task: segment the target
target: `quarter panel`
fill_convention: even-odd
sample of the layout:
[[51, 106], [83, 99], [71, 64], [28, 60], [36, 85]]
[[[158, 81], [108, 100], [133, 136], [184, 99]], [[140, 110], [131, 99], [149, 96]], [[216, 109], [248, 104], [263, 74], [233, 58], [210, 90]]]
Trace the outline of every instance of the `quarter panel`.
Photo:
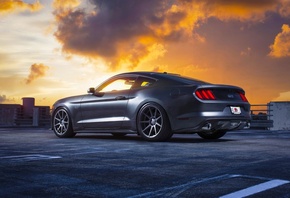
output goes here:
[[160, 105], [166, 112], [170, 121], [171, 124], [173, 120], [172, 118], [174, 115], [178, 115], [178, 106], [182, 105], [179, 103], [180, 99], [180, 91], [178, 86], [172, 86], [168, 87], [151, 87], [131, 90], [130, 98], [131, 98], [128, 102], [127, 110], [128, 116], [131, 120], [130, 123], [127, 123], [127, 127], [134, 129], [132, 130], [136, 130], [136, 118], [139, 111], [143, 105], [149, 102], [154, 102]]

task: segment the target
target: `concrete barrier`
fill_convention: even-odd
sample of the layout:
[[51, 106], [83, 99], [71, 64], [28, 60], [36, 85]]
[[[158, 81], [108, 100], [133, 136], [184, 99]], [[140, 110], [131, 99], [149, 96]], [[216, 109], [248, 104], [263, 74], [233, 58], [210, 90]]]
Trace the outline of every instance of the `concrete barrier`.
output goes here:
[[270, 128], [270, 130], [290, 130], [290, 102], [288, 101], [286, 102], [271, 102], [269, 107], [271, 111], [272, 117], [271, 115], [271, 120], [273, 120], [273, 127]]

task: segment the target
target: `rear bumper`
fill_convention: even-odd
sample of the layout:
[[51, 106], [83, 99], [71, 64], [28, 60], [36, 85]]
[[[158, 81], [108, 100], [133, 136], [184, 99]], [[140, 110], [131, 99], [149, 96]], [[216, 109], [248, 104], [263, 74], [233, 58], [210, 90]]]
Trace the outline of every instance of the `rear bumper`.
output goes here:
[[250, 120], [209, 120], [205, 122], [207, 123], [202, 124], [200, 128], [199, 126], [199, 131], [212, 131], [225, 130], [229, 131], [230, 130], [235, 130], [246, 129], [250, 128]]
[[191, 133], [207, 131], [216, 131], [223, 130], [227, 131], [236, 130], [246, 129], [250, 128], [250, 119], [232, 119], [234, 118], [228, 119], [230, 118], [224, 119], [219, 119], [213, 118], [215, 119], [206, 119], [195, 126], [194, 127], [184, 128], [178, 130], [174, 130], [174, 133]]
[[[240, 129], [249, 128], [249, 124], [251, 119], [250, 111], [250, 107], [248, 103], [244, 104], [245, 103], [234, 103], [230, 104], [226, 103], [213, 103], [211, 104], [201, 104], [194, 106], [187, 106], [187, 109], [183, 109], [174, 117], [170, 116], [170, 120], [172, 131], [175, 133], [192, 132], [192, 133], [196, 132], [209, 131], [225, 130], [227, 131], [232, 130], [236, 130]], [[232, 107], [239, 107], [240, 109], [239, 113], [233, 112]]]

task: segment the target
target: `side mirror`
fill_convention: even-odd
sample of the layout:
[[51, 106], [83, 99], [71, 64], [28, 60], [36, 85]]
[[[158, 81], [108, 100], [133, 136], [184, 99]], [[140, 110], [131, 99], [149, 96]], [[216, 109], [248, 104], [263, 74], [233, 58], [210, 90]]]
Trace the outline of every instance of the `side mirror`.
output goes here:
[[105, 93], [103, 92], [95, 92], [94, 95], [98, 97], [103, 97]]
[[102, 97], [104, 94], [104, 92], [96, 92], [96, 89], [92, 87], [90, 88], [89, 89], [87, 92], [88, 93], [98, 97]]
[[88, 89], [87, 93], [89, 93], [94, 94], [95, 92], [95, 88], [92, 87]]

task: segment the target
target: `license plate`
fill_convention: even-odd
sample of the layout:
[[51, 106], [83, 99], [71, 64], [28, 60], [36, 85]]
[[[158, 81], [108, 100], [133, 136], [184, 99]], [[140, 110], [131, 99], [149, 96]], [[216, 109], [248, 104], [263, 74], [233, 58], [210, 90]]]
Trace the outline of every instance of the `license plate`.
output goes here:
[[241, 114], [241, 108], [239, 107], [235, 107], [231, 106], [230, 108], [232, 113], [235, 114]]

